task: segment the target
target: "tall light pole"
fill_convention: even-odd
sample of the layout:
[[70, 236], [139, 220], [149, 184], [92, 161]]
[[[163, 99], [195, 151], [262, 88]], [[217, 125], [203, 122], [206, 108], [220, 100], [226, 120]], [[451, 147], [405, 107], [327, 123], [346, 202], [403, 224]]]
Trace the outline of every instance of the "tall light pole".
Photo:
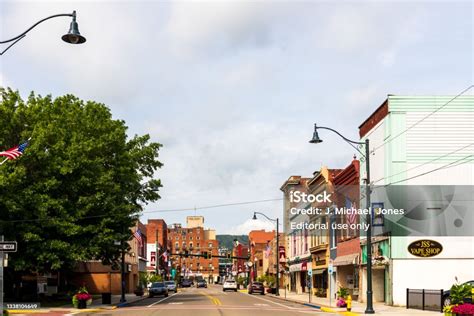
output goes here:
[[43, 22], [50, 19], [58, 17], [72, 17], [72, 21], [70, 24], [70, 28], [67, 34], [66, 34], [61, 37], [63, 41], [72, 44], [81, 44], [86, 42], [86, 38], [80, 34], [77, 21], [76, 23], [76, 10], [71, 13], [65, 14], [58, 14], [47, 17], [39, 21], [34, 24], [24, 32], [8, 40], [0, 41], [0, 44], [12, 43], [6, 47], [0, 54], [2, 55], [11, 47], [26, 36], [26, 34], [38, 25]]
[[[368, 227], [367, 232], [366, 254], [367, 260], [367, 304], [365, 312], [367, 314], [374, 314], [373, 303], [372, 280], [372, 235], [371, 237], [372, 221], [371, 202], [370, 197], [371, 193], [370, 184], [370, 161], [369, 140], [367, 137], [364, 142], [353, 141], [345, 137], [337, 131], [331, 128], [318, 126], [314, 123], [314, 131], [312, 139], [309, 142], [313, 144], [321, 143], [322, 141], [319, 137], [317, 130], [320, 129], [330, 130], [338, 135], [361, 154], [364, 159], [365, 157], [366, 173], [366, 207], [369, 211], [366, 217]], [[354, 145], [365, 146], [365, 154], [357, 147]]]
[[255, 215], [259, 214], [263, 216], [267, 219], [271, 221], [276, 222], [276, 249], [275, 253], [276, 263], [276, 296], [279, 296], [279, 272], [280, 274], [279, 267], [279, 221], [278, 217], [275, 219], [270, 218], [264, 214], [260, 212], [255, 212], [254, 211], [253, 220], [257, 220], [257, 216]]

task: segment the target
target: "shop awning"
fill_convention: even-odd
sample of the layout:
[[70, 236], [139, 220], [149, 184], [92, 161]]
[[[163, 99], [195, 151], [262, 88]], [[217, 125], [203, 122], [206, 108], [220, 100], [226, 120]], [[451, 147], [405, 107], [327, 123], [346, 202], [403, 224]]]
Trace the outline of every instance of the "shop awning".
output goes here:
[[327, 269], [314, 269], [313, 271], [312, 269], [313, 275], [319, 275], [323, 274], [326, 270]]
[[347, 255], [341, 256], [336, 257], [336, 258], [333, 263], [334, 266], [338, 266], [353, 265], [358, 263], [358, 254], [351, 254]]

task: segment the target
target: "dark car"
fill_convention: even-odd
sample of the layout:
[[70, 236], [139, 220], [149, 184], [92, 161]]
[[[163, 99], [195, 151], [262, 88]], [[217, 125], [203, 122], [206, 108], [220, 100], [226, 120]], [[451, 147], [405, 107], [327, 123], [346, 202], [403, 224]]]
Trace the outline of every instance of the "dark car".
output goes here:
[[153, 282], [149, 290], [149, 297], [152, 297], [156, 295], [162, 295], [166, 297], [168, 297], [168, 290], [164, 282]]
[[197, 280], [196, 284], [196, 288], [202, 288], [200, 287], [207, 288], [207, 282], [203, 279], [199, 279], [201, 280]]
[[[450, 292], [450, 290], [448, 290], [443, 292], [443, 306], [446, 306], [451, 305]], [[462, 284], [470, 284], [474, 289], [474, 280], [472, 280], [464, 283]], [[470, 298], [466, 298], [465, 301], [469, 301], [469, 299], [473, 300]]]
[[188, 279], [185, 279], [181, 281], [181, 287], [185, 288], [186, 287], [191, 287], [192, 285], [192, 281]]
[[265, 295], [265, 291], [263, 283], [259, 282], [253, 282], [253, 283], [249, 285], [248, 289], [248, 293], [251, 294], [256, 293], [260, 293], [261, 295]]

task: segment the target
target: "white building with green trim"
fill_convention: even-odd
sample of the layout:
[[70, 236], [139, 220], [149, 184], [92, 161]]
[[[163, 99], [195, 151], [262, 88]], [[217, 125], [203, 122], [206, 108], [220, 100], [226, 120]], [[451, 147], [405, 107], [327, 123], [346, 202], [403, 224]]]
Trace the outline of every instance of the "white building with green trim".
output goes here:
[[[474, 184], [474, 95], [452, 96], [402, 96], [390, 95], [371, 116], [359, 126], [360, 140], [370, 139], [370, 174], [373, 187], [372, 203], [383, 203], [384, 207], [393, 206], [387, 197], [387, 191], [397, 186], [410, 186], [411, 193], [420, 191], [420, 206], [424, 215], [428, 214], [432, 219], [413, 217], [409, 219], [409, 225], [421, 225], [435, 221], [440, 227], [427, 226], [422, 229], [430, 234], [406, 237], [394, 232], [387, 223], [387, 218], [380, 220], [386, 227], [373, 227], [375, 235], [372, 248], [373, 264], [373, 301], [402, 306], [406, 304], [406, 289], [449, 289], [457, 277], [460, 282], [474, 280], [474, 238], [470, 236], [453, 236], [461, 224], [471, 232], [473, 228], [472, 215], [474, 208], [473, 197], [459, 208], [448, 212], [448, 205], [430, 208], [427, 201], [433, 202], [430, 194], [423, 196], [428, 186], [449, 186], [453, 190], [460, 187], [471, 191]], [[442, 250], [432, 257], [418, 257], [411, 254], [408, 248], [411, 243], [422, 239], [428, 239], [441, 244]], [[366, 301], [366, 272], [365, 238], [361, 236], [362, 251], [361, 274], [361, 300]], [[361, 184], [366, 179], [365, 162], [361, 158]], [[361, 200], [361, 206], [366, 204]]]

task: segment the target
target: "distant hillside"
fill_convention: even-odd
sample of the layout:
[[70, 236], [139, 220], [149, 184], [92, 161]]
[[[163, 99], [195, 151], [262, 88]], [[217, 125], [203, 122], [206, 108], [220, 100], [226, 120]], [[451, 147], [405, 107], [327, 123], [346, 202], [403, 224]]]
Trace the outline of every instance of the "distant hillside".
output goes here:
[[233, 243], [234, 239], [237, 239], [239, 243], [247, 245], [248, 243], [248, 236], [246, 235], [217, 235], [216, 238], [217, 239], [219, 243], [219, 247], [224, 247], [228, 249], [232, 249], [233, 247]]

